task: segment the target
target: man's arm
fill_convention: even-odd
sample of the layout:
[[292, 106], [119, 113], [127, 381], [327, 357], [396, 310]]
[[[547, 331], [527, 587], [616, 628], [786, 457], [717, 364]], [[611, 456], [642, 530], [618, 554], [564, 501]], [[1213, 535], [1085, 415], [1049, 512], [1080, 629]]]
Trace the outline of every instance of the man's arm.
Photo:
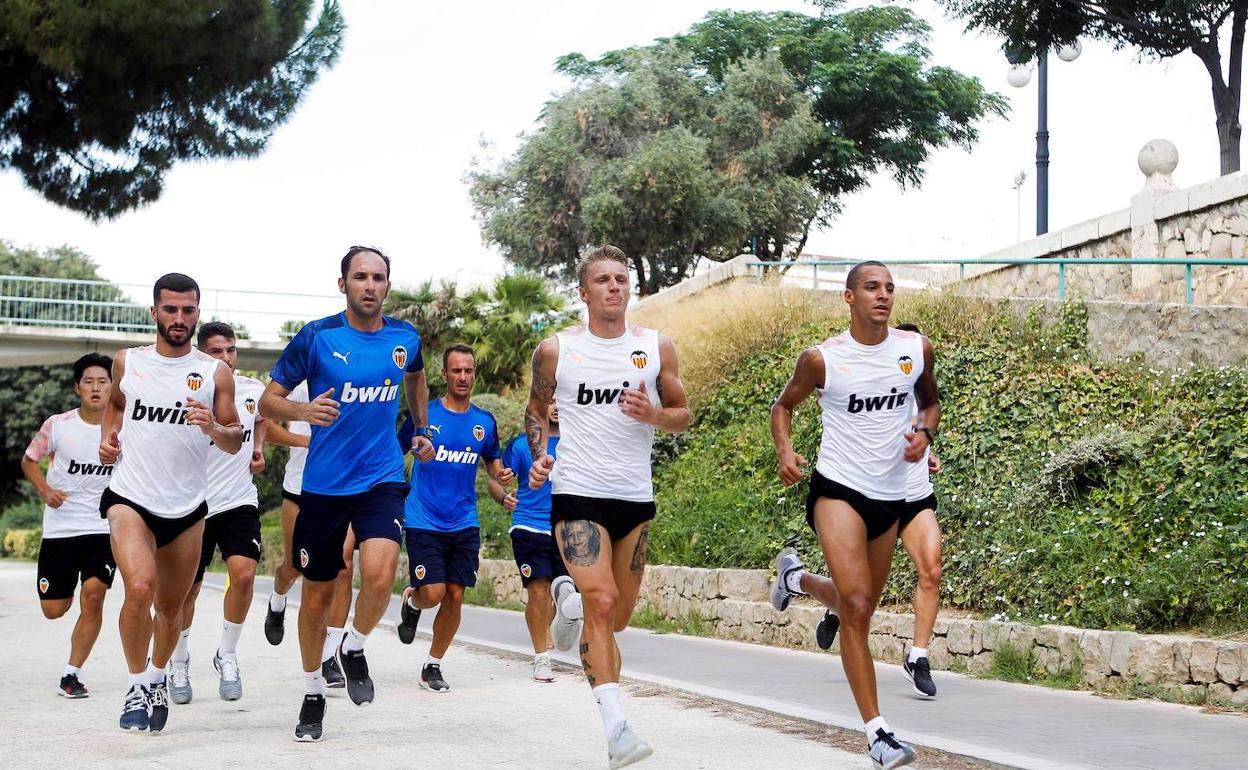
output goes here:
[[125, 398], [121, 388], [122, 380], [125, 374], [126, 350], [119, 350], [113, 359], [112, 374], [112, 385], [101, 424], [101, 442], [99, 452], [101, 463], [108, 465], [115, 464], [121, 452], [119, 437], [125, 409]]
[[54, 509], [59, 508], [69, 496], [67, 492], [54, 488], [47, 482], [39, 462], [33, 460], [27, 455], [22, 455], [21, 466], [24, 476], [36, 489], [44, 503]]
[[[404, 390], [413, 424], [417, 430], [428, 427], [428, 390], [425, 370], [423, 368], [418, 371], [404, 373]], [[411, 450], [421, 462], [426, 462], [433, 458], [435, 452], [431, 438], [426, 435], [417, 434], [413, 437]]]
[[333, 400], [334, 388], [328, 389], [307, 403], [288, 400], [290, 390], [274, 379], [269, 381], [259, 403], [261, 416], [269, 420], [286, 422], [301, 421], [322, 427], [330, 425], [339, 415], [338, 402]]
[[262, 473], [265, 469], [264, 448], [269, 421], [264, 419], [262, 415], [257, 415], [256, 421], [253, 430], [253, 443], [252, 458], [250, 464], [250, 470], [253, 475]]
[[908, 462], [917, 462], [922, 459], [924, 452], [930, 447], [932, 439], [937, 431], [941, 417], [941, 408], [935, 376], [935, 360], [934, 349], [929, 339], [923, 336], [924, 369], [914, 387], [916, 402], [919, 410], [914, 431], [906, 435], [907, 445], [903, 455]]
[[620, 406], [626, 415], [670, 433], [681, 433], [688, 429], [691, 418], [691, 412], [688, 406], [687, 396], [679, 376], [679, 364], [677, 351], [671, 340], [664, 335], [660, 335], [660, 372], [655, 382], [661, 406], [656, 408], [646, 394], [644, 381], [639, 389], [627, 389], [620, 395]]
[[187, 406], [191, 408], [187, 418], [187, 424], [196, 425], [204, 432], [219, 449], [230, 454], [235, 454], [241, 449], [243, 438], [243, 430], [238, 417], [235, 402], [235, 384], [233, 375], [227, 366], [217, 365], [214, 375], [214, 397], [211, 409], [192, 398], [187, 397]]
[[308, 448], [310, 441], [310, 436], [303, 434], [296, 434], [275, 421], [266, 419], [265, 423], [266, 427], [265, 440], [269, 443], [277, 445], [295, 448]]
[[808, 348], [800, 354], [793, 374], [774, 403], [770, 414], [771, 432], [779, 463], [779, 474], [783, 485], [789, 486], [801, 480], [804, 474], [800, 467], [808, 464], [807, 460], [794, 452], [791, 442], [792, 416], [796, 408], [824, 383], [825, 373], [825, 364], [822, 353], [816, 348]]
[[530, 450], [532, 461], [529, 474], [529, 484], [531, 489], [538, 489], [545, 483], [553, 467], [555, 458], [546, 454], [549, 432], [548, 409], [556, 390], [555, 372], [558, 358], [558, 341], [556, 337], [548, 337], [535, 348], [532, 359], [532, 370], [530, 394], [525, 413], [525, 436]]

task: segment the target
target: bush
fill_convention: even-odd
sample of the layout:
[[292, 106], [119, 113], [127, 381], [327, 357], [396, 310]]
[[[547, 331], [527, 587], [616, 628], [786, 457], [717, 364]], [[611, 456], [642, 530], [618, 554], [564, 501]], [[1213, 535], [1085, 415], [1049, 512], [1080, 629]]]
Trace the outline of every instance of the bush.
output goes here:
[[42, 536], [42, 530], [37, 527], [32, 529], [11, 529], [6, 531], [0, 539], [0, 546], [5, 556], [13, 558], [33, 560], [38, 557]]
[[[0, 514], [0, 542], [4, 541], [8, 530], [40, 530], [42, 526], [44, 503], [38, 498], [22, 499], [6, 508]], [[8, 548], [3, 552], [8, 556]]]

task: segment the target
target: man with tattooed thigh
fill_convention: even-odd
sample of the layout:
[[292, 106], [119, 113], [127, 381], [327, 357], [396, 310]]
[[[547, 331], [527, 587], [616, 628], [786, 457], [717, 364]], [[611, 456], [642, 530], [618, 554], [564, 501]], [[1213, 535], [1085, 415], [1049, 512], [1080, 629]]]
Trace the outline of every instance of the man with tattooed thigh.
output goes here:
[[[607, 738], [610, 768], [620, 768], [648, 757], [653, 750], [635, 735], [621, 710], [618, 685], [621, 661], [614, 634], [627, 627], [639, 593], [644, 570], [649, 524], [655, 515], [652, 478], [651, 451], [655, 429], [682, 433], [691, 422], [686, 396], [679, 377], [677, 352], [670, 339], [658, 332], [626, 322], [625, 315], [630, 293], [629, 260], [620, 249], [606, 244], [589, 252], [578, 265], [579, 293], [587, 308], [587, 323], [544, 340], [534, 352], [532, 387], [524, 425], [533, 461], [529, 474], [530, 488], [538, 489], [550, 478], [552, 485], [551, 522], [570, 577], [557, 578], [551, 585], [557, 611], [551, 634], [558, 649], [570, 650], [583, 616], [579, 650], [585, 673], [599, 707]], [[561, 435], [558, 459], [547, 453], [548, 405], [554, 399], [559, 405]]]

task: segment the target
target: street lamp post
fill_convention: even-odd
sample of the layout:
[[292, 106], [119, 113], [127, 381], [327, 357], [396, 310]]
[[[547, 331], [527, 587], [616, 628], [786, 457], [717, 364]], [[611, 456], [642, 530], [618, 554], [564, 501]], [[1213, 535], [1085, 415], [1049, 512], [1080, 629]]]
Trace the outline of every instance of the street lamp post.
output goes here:
[[[1038, 73], [1038, 116], [1036, 138], [1036, 236], [1048, 233], [1049, 164], [1050, 160], [1049, 143], [1049, 134], [1047, 125], [1048, 111], [1048, 72], [1047, 63], [1048, 53], [1047, 49], [1039, 52], [1037, 65]], [[1030, 67], [1023, 63], [1015, 63], [1008, 77], [1008, 83], [1019, 88], [1026, 86], [1030, 80]], [[1066, 62], [1073, 62], [1081, 54], [1081, 44], [1076, 41], [1060, 47], [1057, 52], [1059, 59]]]

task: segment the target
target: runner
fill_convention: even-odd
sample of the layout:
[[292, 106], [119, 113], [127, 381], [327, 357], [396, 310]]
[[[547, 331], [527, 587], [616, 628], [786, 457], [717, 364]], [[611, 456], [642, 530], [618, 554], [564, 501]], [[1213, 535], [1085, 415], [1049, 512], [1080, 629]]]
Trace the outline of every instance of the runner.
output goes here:
[[[293, 339], [271, 371], [272, 378], [261, 400], [261, 411], [267, 419], [309, 422], [312, 432], [291, 546], [296, 568], [304, 576], [299, 617], [299, 636], [306, 691], [294, 739], [316, 742], [322, 738], [325, 701], [321, 662], [335, 580], [344, 567], [343, 550], [349, 527], [360, 542], [361, 585], [353, 623], [338, 648], [338, 660], [347, 681], [348, 694], [356, 705], [372, 702], [374, 690], [363, 647], [389, 603], [402, 535], [403, 506], [409, 487], [405, 480], [402, 454], [393, 438], [402, 387], [419, 435], [412, 442], [417, 455], [426, 460], [433, 455], [427, 422], [427, 393], [419, 335], [409, 323], [382, 315], [382, 306], [390, 288], [390, 259], [374, 248], [352, 247], [341, 260], [340, 291], [347, 297], [345, 312], [309, 323]], [[286, 396], [305, 379], [314, 398], [308, 403], [291, 402]]]
[[[621, 250], [607, 244], [588, 253], [578, 265], [579, 293], [587, 308], [587, 324], [546, 338], [534, 352], [531, 394], [526, 414], [526, 433], [533, 462], [528, 483], [533, 490], [552, 480], [551, 519], [565, 564], [580, 593], [565, 579], [551, 583], [557, 612], [552, 634], [557, 648], [570, 650], [578, 616], [584, 615], [580, 652], [583, 668], [597, 702], [607, 738], [610, 767], [623, 767], [648, 757], [653, 749], [634, 734], [621, 709], [618, 684], [621, 660], [614, 634], [626, 628], [635, 606], [644, 571], [649, 523], [655, 515], [651, 459], [654, 431], [683, 432], [691, 420], [673, 343], [661, 333], [626, 322], [625, 314], [630, 294], [629, 260]], [[561, 439], [558, 462], [545, 452], [549, 435], [548, 409], [556, 399], [560, 408]]]
[[[513, 494], [501, 484], [490, 478], [488, 491], [496, 501], [512, 514], [509, 532], [515, 560], [527, 595], [525, 619], [535, 652], [532, 677], [537, 682], [553, 682], [554, 678], [549, 650], [553, 648], [551, 625], [556, 615], [551, 590], [551, 581], [568, 575], [551, 530], [551, 495], [549, 482], [535, 491], [526, 483], [533, 463], [526, 436], [521, 435], [512, 439], [503, 453], [502, 462], [524, 481]], [[546, 454], [554, 458], [559, 438], [558, 410], [553, 400], [548, 408], [548, 434]]]
[[[112, 386], [110, 357], [89, 352], [73, 364], [73, 390], [80, 400], [79, 408], [47, 418], [25, 452], [21, 464], [24, 475], [36, 489], [45, 504], [37, 574], [37, 584], [42, 612], [48, 620], [63, 617], [72, 606], [74, 592], [81, 581], [79, 616], [72, 633], [69, 660], [64, 668], [57, 693], [66, 698], [85, 698], [90, 694], [78, 677], [101, 630], [104, 595], [112, 584], [116, 565], [110, 548], [108, 524], [99, 517], [99, 500], [110, 479], [113, 468], [99, 462], [100, 426]], [[46, 480], [39, 463], [50, 456]]]
[[[910, 464], [921, 462], [941, 417], [934, 375], [934, 355], [930, 342], [919, 334], [888, 329], [895, 286], [886, 265], [866, 261], [850, 269], [844, 296], [852, 316], [849, 330], [801, 353], [794, 373], [771, 410], [771, 424], [782, 484], [793, 485], [802, 480], [807, 460], [794, 452], [790, 439], [793, 411], [816, 389], [823, 412], [823, 435], [807, 502], [807, 521], [818, 536], [832, 580], [807, 573], [797, 555], [786, 548], [777, 558], [777, 579], [772, 588], [772, 605], [783, 611], [793, 595], [810, 594], [839, 609], [842, 628], [841, 659], [864, 725], [870, 756], [877, 766], [891, 769], [914, 761], [914, 748], [898, 741], [880, 713], [873, 664], [868, 647], [869, 625], [891, 565], [899, 519], [907, 512], [905, 501]], [[920, 411], [916, 425], [911, 426], [909, 401], [915, 400]]]
[[[475, 357], [471, 347], [455, 343], [444, 350], [442, 375], [447, 387], [446, 395], [429, 405], [429, 420], [436, 452], [431, 459], [419, 462], [413, 469], [412, 490], [406, 501], [405, 521], [410, 583], [403, 593], [398, 634], [402, 643], [411, 645], [422, 610], [440, 607], [433, 622], [433, 639], [419, 679], [420, 687], [439, 694], [449, 691], [441, 666], [460, 623], [464, 589], [474, 587], [479, 564], [480, 534], [475, 487], [478, 463], [483, 461], [489, 478], [504, 487], [514, 479], [511, 470], [502, 466], [496, 423], [492, 414], [470, 402], [475, 380]], [[398, 435], [401, 447], [410, 446], [412, 426], [409, 420]]]
[[254, 475], [263, 472], [266, 423], [258, 413], [258, 400], [264, 389], [263, 382], [236, 373], [237, 353], [235, 333], [229, 324], [213, 320], [200, 327], [197, 338], [199, 350], [226, 364], [234, 374], [235, 405], [243, 430], [243, 445], [237, 453], [229, 454], [215, 448], [211, 451], [208, 466], [208, 513], [205, 520], [201, 556], [194, 584], [184, 603], [182, 631], [169, 663], [169, 693], [173, 703], [186, 704], [192, 700], [193, 692], [189, 676], [190, 657], [189, 641], [195, 610], [205, 572], [218, 549], [221, 553], [229, 575], [228, 589], [223, 598], [223, 624], [221, 638], [213, 659], [213, 666], [219, 677], [219, 697], [227, 702], [242, 698], [242, 683], [237, 657], [237, 647], [253, 595], [256, 568], [262, 552], [258, 494], [253, 479]]
[[112, 550], [124, 583], [125, 597], [118, 624], [129, 673], [128, 691], [119, 723], [124, 730], [160, 732], [166, 726], [169, 700], [165, 670], [182, 630], [182, 609], [199, 564], [207, 496], [207, 469], [212, 443], [228, 454], [240, 451], [243, 433], [234, 404], [234, 380], [228, 366], [191, 347], [199, 315], [199, 287], [192, 278], [172, 272], [154, 284], [151, 314], [158, 330], [155, 345], [119, 351], [113, 362], [114, 383], [101, 426], [100, 462], [116, 465], [109, 484], [101, 496], [99, 511], [109, 521]]

